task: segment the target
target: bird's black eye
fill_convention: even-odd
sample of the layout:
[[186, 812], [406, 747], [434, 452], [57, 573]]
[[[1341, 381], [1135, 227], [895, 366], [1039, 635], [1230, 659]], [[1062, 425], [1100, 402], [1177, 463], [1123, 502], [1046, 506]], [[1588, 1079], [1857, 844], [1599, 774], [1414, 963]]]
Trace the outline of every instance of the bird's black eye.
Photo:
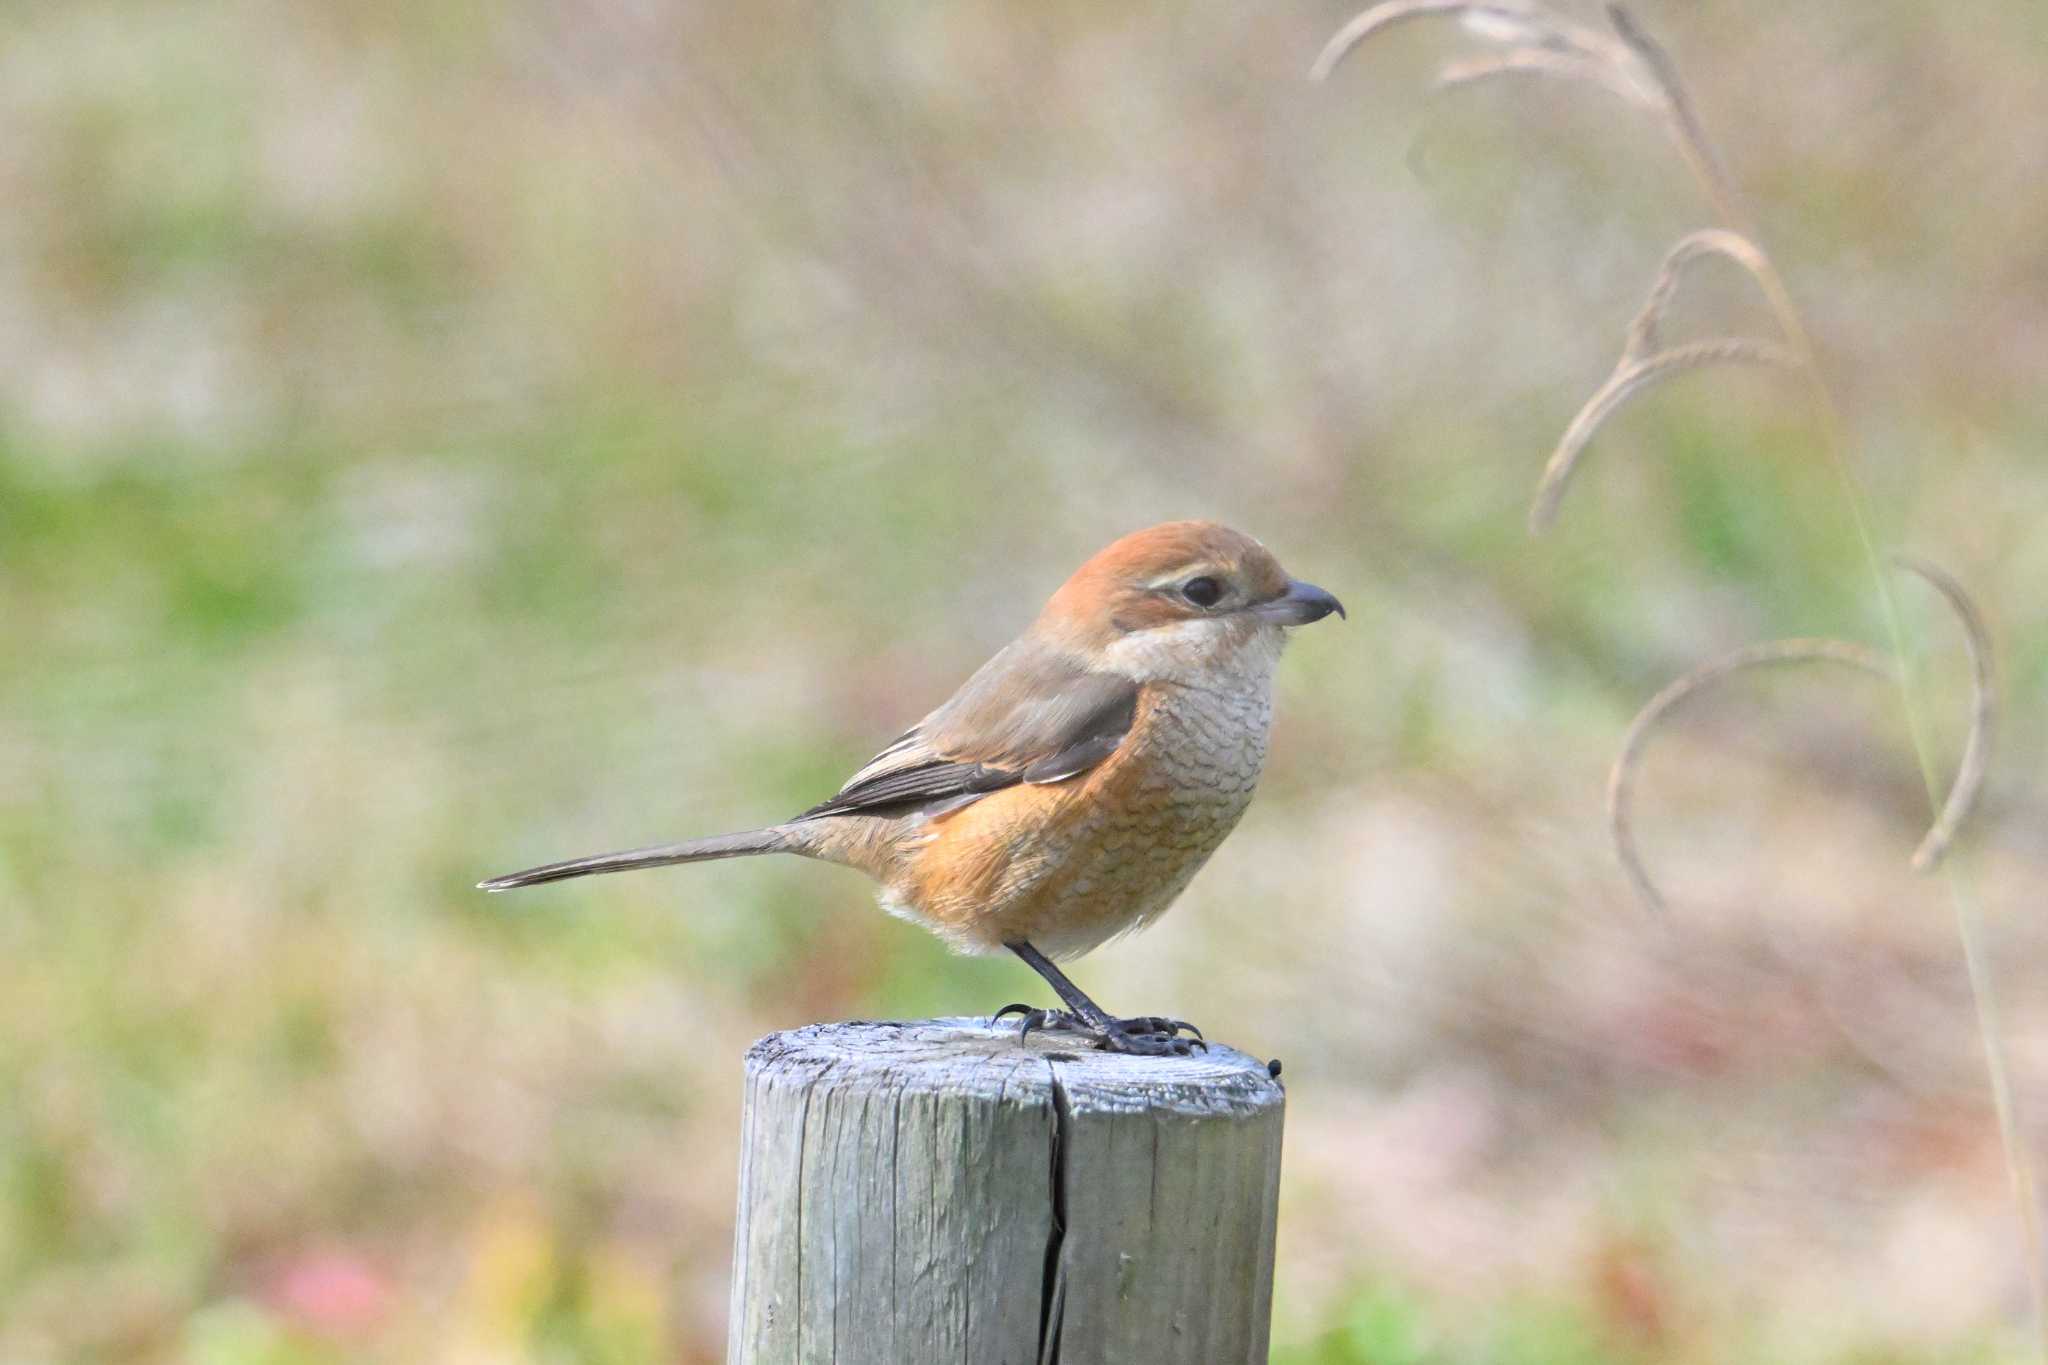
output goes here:
[[1189, 579], [1181, 588], [1182, 595], [1190, 602], [1201, 607], [1212, 607], [1223, 597], [1223, 588], [1216, 578], [1204, 575]]

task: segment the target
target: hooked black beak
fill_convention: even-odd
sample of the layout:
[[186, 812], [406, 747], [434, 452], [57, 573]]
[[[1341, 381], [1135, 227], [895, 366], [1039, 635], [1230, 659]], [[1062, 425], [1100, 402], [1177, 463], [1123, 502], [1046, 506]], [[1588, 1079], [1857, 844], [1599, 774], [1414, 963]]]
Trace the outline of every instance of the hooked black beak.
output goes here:
[[1333, 613], [1343, 618], [1346, 614], [1341, 602], [1331, 593], [1315, 585], [1298, 580], [1291, 580], [1281, 596], [1253, 608], [1253, 614], [1286, 626], [1298, 626], [1313, 623]]

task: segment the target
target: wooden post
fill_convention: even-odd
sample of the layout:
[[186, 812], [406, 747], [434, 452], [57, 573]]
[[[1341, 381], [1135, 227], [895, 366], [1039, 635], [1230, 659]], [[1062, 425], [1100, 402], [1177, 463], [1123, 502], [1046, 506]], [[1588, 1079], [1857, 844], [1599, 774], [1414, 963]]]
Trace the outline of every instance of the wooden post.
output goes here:
[[919, 1022], [816, 1025], [766, 1037], [749, 1050], [729, 1365], [1264, 1365], [1267, 1353], [1284, 1093], [1263, 1062], [1220, 1045], [1186, 1059], [1107, 1055], [1044, 1032], [1020, 1045], [1015, 1024], [946, 1018]]

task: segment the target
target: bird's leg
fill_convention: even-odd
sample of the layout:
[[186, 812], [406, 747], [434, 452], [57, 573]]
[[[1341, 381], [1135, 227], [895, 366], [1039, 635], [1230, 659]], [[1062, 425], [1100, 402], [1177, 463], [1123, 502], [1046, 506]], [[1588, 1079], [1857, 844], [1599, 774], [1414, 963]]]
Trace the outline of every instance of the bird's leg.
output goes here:
[[[1019, 940], [1005, 945], [1048, 982], [1066, 1005], [1069, 1012], [1065, 1017], [1083, 1026], [1100, 1029], [1112, 1022], [1111, 1016], [1097, 1005], [1055, 965], [1026, 941]], [[1016, 1011], [1018, 1006], [1008, 1006], [1005, 1010]]]
[[[1200, 1029], [1181, 1020], [1152, 1016], [1119, 1019], [1107, 1013], [1027, 941], [1017, 940], [1005, 945], [1049, 983], [1068, 1008], [1064, 1011], [1048, 1011], [1021, 1004], [1011, 1004], [996, 1012], [996, 1020], [1014, 1013], [1023, 1015], [1020, 1039], [1036, 1028], [1053, 1028], [1085, 1034], [1102, 1050], [1148, 1055], [1189, 1055], [1194, 1047], [1205, 1047]], [[1184, 1031], [1195, 1035], [1192, 1042], [1179, 1036]]]

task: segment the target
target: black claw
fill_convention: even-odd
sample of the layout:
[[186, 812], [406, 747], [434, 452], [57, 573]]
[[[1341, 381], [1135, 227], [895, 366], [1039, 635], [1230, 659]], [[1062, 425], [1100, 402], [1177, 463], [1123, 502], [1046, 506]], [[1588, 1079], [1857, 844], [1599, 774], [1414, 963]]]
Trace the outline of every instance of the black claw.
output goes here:
[[1012, 1003], [997, 1011], [990, 1021], [990, 1026], [994, 1027], [1002, 1019], [1013, 1014], [1021, 1016], [1020, 1043], [1036, 1030], [1076, 1031], [1093, 1035], [1094, 1029], [1065, 1011], [1049, 1010], [1021, 1003]]
[[[1185, 1021], [1168, 1017], [1148, 1016], [1121, 1021], [1129, 1031], [1177, 1039], [1180, 1033], [1185, 1032], [1193, 1035], [1191, 1047], [1207, 1052], [1206, 1042], [1201, 1030], [1194, 1025]], [[1184, 1049], [1179, 1055], [1187, 1055]]]
[[1180, 1021], [1155, 1017], [1141, 1017], [1127, 1020], [1112, 1020], [1101, 1033], [1097, 1046], [1104, 1050], [1141, 1055], [1191, 1056], [1195, 1049], [1206, 1050], [1206, 1043], [1198, 1037], [1192, 1041], [1178, 1036], [1181, 1030], [1189, 1027]]
[[[1021, 1016], [1020, 1043], [1040, 1029], [1081, 1034], [1099, 1050], [1132, 1055], [1169, 1056], [1190, 1056], [1197, 1050], [1208, 1051], [1201, 1029], [1185, 1021], [1161, 1016], [1140, 1016], [1127, 1019], [1080, 1017], [1067, 1011], [1042, 1009], [1019, 1002], [1002, 1007], [990, 1019], [991, 1028], [1009, 1015]], [[1179, 1036], [1183, 1033], [1192, 1034], [1192, 1039]]]
[[1137, 1031], [1173, 1035], [1185, 1032], [1193, 1035], [1196, 1040], [1204, 1040], [1204, 1034], [1198, 1027], [1186, 1021], [1164, 1016], [1143, 1016], [1121, 1021], [1127, 1028]]

